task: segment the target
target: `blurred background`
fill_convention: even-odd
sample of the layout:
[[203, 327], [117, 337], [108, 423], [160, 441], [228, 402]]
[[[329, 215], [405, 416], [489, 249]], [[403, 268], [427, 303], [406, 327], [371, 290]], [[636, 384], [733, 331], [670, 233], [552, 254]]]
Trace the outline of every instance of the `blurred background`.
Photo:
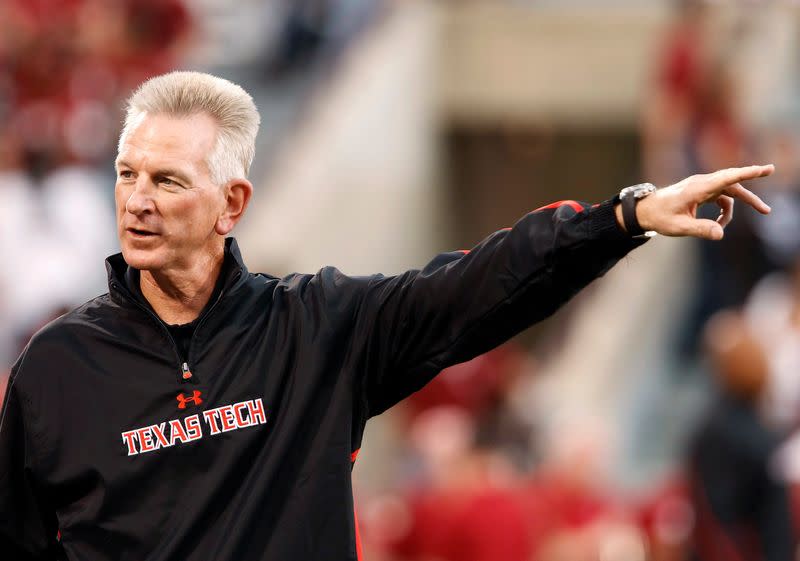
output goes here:
[[396, 272], [423, 265], [439, 251], [468, 247], [540, 206], [561, 198], [600, 202], [626, 186], [647, 180], [663, 187], [690, 174], [758, 162], [778, 164], [776, 175], [753, 186], [774, 210], [767, 220], [740, 206], [721, 243], [656, 239], [636, 251], [552, 318], [497, 350], [446, 371], [407, 401], [371, 422], [354, 473], [355, 498], [366, 559], [374, 561], [795, 560], [800, 504], [800, 265], [800, 5], [797, 1], [514, 0], [1, 0], [0, 19], [0, 372], [7, 371], [33, 331], [64, 311], [106, 290], [103, 258], [117, 250], [113, 209], [114, 159], [124, 100], [141, 80], [172, 69], [199, 69], [237, 81], [253, 94], [263, 117], [252, 178], [257, 190], [247, 217], [236, 233], [250, 269], [278, 275], [334, 264], [348, 273]]

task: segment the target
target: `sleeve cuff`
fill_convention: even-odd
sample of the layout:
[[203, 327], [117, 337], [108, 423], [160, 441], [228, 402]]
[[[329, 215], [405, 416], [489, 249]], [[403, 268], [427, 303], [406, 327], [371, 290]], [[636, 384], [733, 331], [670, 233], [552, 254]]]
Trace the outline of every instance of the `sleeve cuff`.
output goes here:
[[592, 207], [589, 211], [587, 219], [587, 227], [589, 232], [596, 238], [622, 242], [627, 241], [636, 247], [647, 241], [647, 238], [633, 238], [618, 224], [615, 212], [615, 205], [618, 201], [618, 197], [615, 197]]

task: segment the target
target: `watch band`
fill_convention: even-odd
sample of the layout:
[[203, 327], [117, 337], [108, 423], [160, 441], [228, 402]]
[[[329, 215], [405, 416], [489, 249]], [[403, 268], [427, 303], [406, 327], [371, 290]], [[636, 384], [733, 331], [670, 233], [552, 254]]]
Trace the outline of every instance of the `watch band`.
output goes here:
[[641, 227], [636, 216], [636, 205], [638, 200], [632, 192], [626, 196], [621, 197], [622, 214], [625, 227], [626, 230], [630, 236], [641, 236], [645, 234], [645, 232]]

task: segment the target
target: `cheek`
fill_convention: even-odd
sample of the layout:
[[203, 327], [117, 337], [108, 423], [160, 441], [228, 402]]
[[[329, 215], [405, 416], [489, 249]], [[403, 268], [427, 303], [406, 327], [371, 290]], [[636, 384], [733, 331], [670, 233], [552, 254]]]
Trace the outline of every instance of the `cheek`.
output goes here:
[[214, 226], [216, 219], [216, 210], [207, 199], [199, 197], [186, 197], [179, 200], [171, 201], [166, 209], [162, 201], [161, 210], [162, 218], [171, 224], [172, 233], [181, 237], [206, 237], [208, 233]]
[[129, 197], [129, 193], [124, 184], [117, 182], [115, 185], [115, 189], [114, 193], [115, 199], [115, 205], [118, 217], [124, 215], [126, 203]]

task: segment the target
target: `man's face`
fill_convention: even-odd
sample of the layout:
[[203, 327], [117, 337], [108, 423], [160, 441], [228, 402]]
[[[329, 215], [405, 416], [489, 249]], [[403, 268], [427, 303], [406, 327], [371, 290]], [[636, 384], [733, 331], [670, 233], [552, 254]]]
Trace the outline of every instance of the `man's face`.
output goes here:
[[162, 271], [189, 267], [196, 257], [212, 250], [219, 237], [215, 230], [217, 220], [225, 208], [225, 198], [221, 187], [213, 183], [206, 162], [215, 144], [217, 125], [209, 115], [198, 114], [189, 117], [177, 118], [163, 115], [144, 115], [131, 129], [120, 149], [116, 164], [117, 177], [115, 195], [119, 237], [124, 258], [128, 264], [139, 270]]

